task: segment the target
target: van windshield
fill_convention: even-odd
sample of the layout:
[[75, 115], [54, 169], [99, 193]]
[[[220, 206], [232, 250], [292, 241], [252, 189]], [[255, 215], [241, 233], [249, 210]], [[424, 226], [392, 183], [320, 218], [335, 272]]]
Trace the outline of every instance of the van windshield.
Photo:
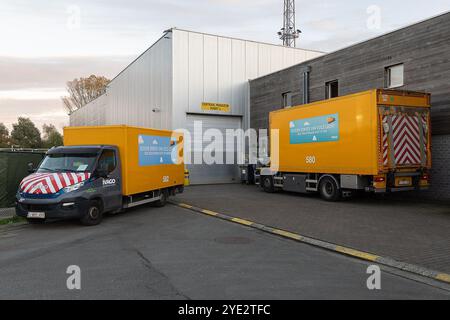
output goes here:
[[91, 153], [93, 154], [53, 154], [47, 155], [41, 164], [37, 171], [38, 173], [53, 172], [92, 172], [94, 166], [97, 158], [97, 154]]

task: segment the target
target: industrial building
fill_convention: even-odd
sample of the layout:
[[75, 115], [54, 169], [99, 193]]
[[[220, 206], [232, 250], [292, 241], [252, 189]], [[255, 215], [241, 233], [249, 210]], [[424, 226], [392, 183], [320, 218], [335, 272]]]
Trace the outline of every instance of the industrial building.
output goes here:
[[[174, 28], [164, 32], [162, 37], [111, 81], [106, 90], [105, 94], [70, 115], [70, 126], [106, 125], [121, 124], [171, 130], [184, 128], [192, 132], [194, 121], [203, 120], [203, 130], [214, 128], [223, 131], [227, 129], [246, 129], [250, 126], [248, 81], [320, 56], [322, 52], [293, 48], [189, 31]], [[191, 183], [197, 184], [234, 182], [238, 180], [239, 173], [236, 165], [193, 165], [189, 167], [191, 174]]]
[[432, 94], [432, 120], [433, 168], [431, 173], [432, 187], [426, 194], [431, 198], [440, 199], [450, 199], [450, 31], [450, 12], [438, 16], [319, 57], [250, 81], [250, 111], [251, 127], [256, 129], [269, 128], [269, 113], [275, 110], [350, 94], [375, 88], [391, 88], [427, 92]]

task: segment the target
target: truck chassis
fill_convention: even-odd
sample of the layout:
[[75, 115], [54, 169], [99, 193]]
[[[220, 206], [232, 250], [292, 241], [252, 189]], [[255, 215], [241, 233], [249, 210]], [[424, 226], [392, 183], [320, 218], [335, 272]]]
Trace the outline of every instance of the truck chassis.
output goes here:
[[[351, 197], [355, 192], [360, 191], [379, 193], [421, 190], [428, 189], [428, 174], [422, 171], [408, 172], [393, 172], [377, 176], [372, 176], [318, 173], [296, 173], [274, 172], [269, 168], [262, 168], [257, 170], [255, 177], [255, 184], [260, 186], [266, 192], [271, 193], [279, 191], [283, 191], [301, 193], [319, 193], [322, 199], [329, 201], [337, 201], [343, 197]], [[406, 186], [401, 186], [402, 179], [411, 182]]]

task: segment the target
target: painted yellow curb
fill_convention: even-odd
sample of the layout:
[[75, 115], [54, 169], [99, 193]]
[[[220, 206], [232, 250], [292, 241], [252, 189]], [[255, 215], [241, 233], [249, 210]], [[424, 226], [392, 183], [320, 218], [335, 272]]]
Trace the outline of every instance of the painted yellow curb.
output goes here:
[[219, 213], [210, 210], [204, 209], [203, 208], [202, 212], [209, 215], [213, 216], [217, 216], [218, 214]]
[[232, 218], [231, 221], [241, 224], [249, 226], [253, 225], [253, 222], [246, 220], [238, 218]]
[[335, 249], [337, 251], [344, 254], [360, 258], [371, 261], [376, 261], [379, 257], [379, 256], [356, 250], [340, 246], [336, 246]]
[[446, 274], [442, 273], [436, 276], [436, 279], [444, 282], [450, 283], [450, 274]]
[[293, 233], [278, 229], [274, 229], [272, 232], [279, 235], [289, 238], [297, 240], [302, 240], [303, 237], [297, 234]]
[[182, 203], [177, 204], [181, 207], [188, 208], [186, 209], [191, 209], [194, 208], [190, 205]]

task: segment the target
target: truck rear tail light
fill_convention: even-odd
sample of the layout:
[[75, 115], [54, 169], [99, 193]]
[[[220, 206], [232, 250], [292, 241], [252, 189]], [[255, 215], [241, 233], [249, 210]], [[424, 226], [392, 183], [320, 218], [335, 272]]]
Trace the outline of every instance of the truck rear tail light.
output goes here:
[[429, 181], [430, 179], [430, 178], [429, 174], [422, 174], [421, 179], [422, 180], [424, 180]]
[[374, 180], [374, 182], [380, 183], [381, 182], [385, 182], [386, 180], [386, 178], [384, 177], [375, 177]]

